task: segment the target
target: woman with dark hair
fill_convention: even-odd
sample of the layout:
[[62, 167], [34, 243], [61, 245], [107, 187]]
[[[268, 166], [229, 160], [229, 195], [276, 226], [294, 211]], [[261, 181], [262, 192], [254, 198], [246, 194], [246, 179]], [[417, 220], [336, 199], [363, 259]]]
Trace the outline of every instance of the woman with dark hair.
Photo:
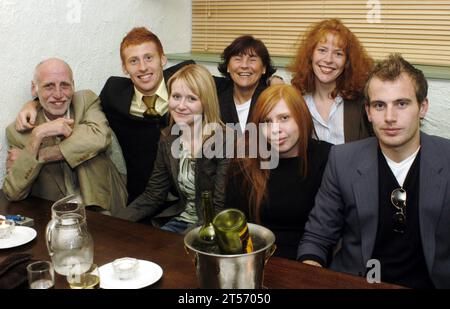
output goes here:
[[[261, 147], [257, 146], [258, 152], [255, 158], [248, 157], [233, 159], [229, 167], [226, 194], [226, 207], [233, 207], [243, 210], [250, 222], [255, 222], [264, 225], [275, 233], [277, 248], [276, 255], [295, 260], [298, 245], [303, 233], [309, 213], [314, 204], [314, 198], [319, 187], [331, 145], [329, 143], [312, 139], [313, 127], [311, 116], [300, 92], [294, 87], [290, 85], [273, 85], [261, 93], [248, 122], [256, 124], [258, 133], [263, 135], [266, 141], [279, 156], [278, 165], [272, 169], [261, 169], [261, 163], [267, 159], [260, 151]], [[251, 144], [255, 148], [255, 141], [250, 140], [250, 132], [245, 132], [245, 144], [248, 149]]]
[[364, 85], [373, 66], [373, 60], [368, 55], [356, 36], [338, 19], [329, 19], [313, 24], [302, 40], [293, 64], [290, 69], [293, 73], [292, 84], [301, 91], [311, 113], [318, 138], [334, 144], [340, 144], [364, 138], [369, 136], [369, 125], [364, 111], [363, 94]]
[[218, 66], [218, 70], [226, 77], [215, 77], [216, 86], [220, 104], [221, 118], [225, 124], [239, 124], [243, 133], [246, 124], [255, 102], [259, 95], [267, 86], [268, 80], [276, 70], [272, 65], [270, 56], [266, 47], [262, 41], [249, 35], [237, 37], [229, 46], [224, 49], [222, 56], [222, 61]]

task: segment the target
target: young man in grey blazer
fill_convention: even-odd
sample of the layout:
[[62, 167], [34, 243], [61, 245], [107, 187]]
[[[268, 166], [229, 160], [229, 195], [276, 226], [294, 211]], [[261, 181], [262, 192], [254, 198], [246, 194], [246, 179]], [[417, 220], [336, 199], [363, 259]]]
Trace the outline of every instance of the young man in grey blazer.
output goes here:
[[[339, 271], [362, 276], [367, 275], [379, 280], [417, 288], [450, 288], [450, 187], [450, 140], [428, 135], [420, 131], [420, 122], [428, 111], [427, 82], [422, 72], [414, 67], [399, 55], [391, 55], [375, 67], [366, 86], [366, 111], [376, 136], [356, 142], [332, 147], [321, 187], [316, 197], [315, 204], [305, 228], [305, 232], [298, 249], [298, 259], [308, 264], [327, 267]], [[330, 253], [341, 239], [341, 243], [333, 258]]]

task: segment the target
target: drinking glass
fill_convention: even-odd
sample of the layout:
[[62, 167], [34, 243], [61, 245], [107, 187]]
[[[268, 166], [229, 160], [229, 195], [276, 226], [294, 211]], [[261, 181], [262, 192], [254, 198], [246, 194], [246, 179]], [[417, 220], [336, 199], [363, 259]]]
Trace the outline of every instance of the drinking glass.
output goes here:
[[92, 263], [86, 263], [82, 263], [74, 264], [69, 269], [67, 277], [67, 281], [72, 289], [98, 289], [100, 286], [100, 281], [99, 270], [97, 265]]
[[5, 239], [11, 236], [13, 231], [15, 227], [15, 222], [12, 220], [8, 220], [0, 219], [0, 240], [1, 238], [5, 238]]
[[55, 283], [55, 279], [54, 270], [51, 262], [45, 261], [38, 261], [27, 265], [26, 270], [27, 268], [28, 281], [30, 289], [50, 289], [54, 288]]

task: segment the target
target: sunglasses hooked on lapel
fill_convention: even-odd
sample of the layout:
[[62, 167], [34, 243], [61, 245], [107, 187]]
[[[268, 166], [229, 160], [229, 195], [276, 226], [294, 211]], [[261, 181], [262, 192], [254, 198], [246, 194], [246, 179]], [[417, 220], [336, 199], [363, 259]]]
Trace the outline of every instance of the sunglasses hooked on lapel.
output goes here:
[[406, 224], [406, 216], [405, 212], [406, 206], [406, 201], [407, 197], [406, 192], [403, 188], [400, 187], [393, 190], [391, 194], [391, 202], [396, 209], [396, 213], [393, 216], [393, 229], [395, 232], [403, 234], [405, 232]]

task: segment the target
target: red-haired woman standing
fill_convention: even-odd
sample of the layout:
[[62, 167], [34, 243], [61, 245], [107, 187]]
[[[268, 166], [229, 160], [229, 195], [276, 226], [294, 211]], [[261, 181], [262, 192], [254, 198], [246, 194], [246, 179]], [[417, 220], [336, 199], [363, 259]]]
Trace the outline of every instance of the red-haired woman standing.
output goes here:
[[313, 24], [301, 42], [294, 62], [291, 68], [293, 75], [292, 84], [301, 91], [311, 113], [318, 138], [334, 144], [340, 144], [364, 138], [369, 135], [369, 126], [364, 111], [362, 100], [362, 94], [367, 77], [373, 66], [373, 61], [366, 52], [356, 36], [338, 19], [330, 19]]
[[[277, 246], [276, 255], [295, 260], [298, 245], [301, 237], [310, 211], [314, 204], [314, 197], [319, 187], [331, 145], [329, 143], [312, 139], [313, 125], [310, 113], [299, 91], [291, 85], [275, 85], [266, 89], [260, 94], [250, 118], [250, 122], [258, 125], [258, 134], [262, 133], [267, 143], [274, 147], [279, 156], [278, 166], [272, 169], [261, 169], [261, 164], [265, 159], [259, 151], [256, 158], [247, 157], [234, 159], [229, 169], [226, 193], [226, 206], [242, 209], [251, 223], [255, 222], [266, 226], [275, 233]], [[248, 132], [246, 132], [245, 141], [247, 147], [252, 144]]]

